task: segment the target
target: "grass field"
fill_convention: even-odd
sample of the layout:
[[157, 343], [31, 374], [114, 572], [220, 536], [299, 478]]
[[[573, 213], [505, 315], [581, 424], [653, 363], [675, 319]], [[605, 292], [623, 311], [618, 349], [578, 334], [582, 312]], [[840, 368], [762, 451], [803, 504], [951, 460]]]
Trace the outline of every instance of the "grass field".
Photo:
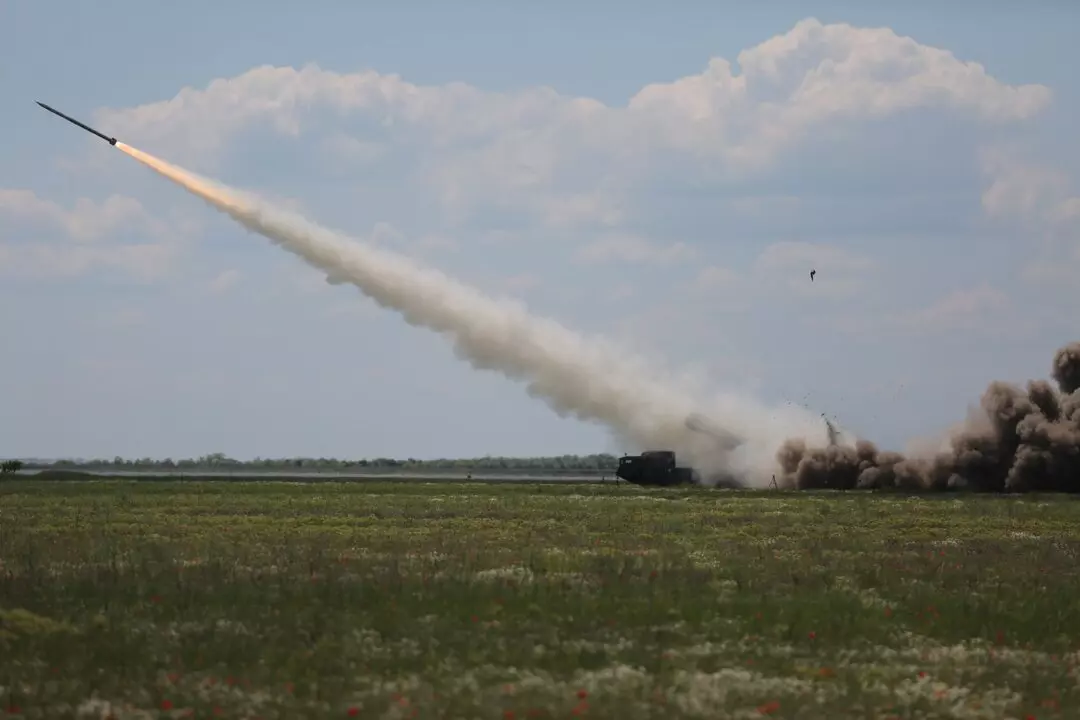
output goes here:
[[670, 490], [611, 486], [349, 483], [11, 482], [0, 483], [0, 716], [152, 718], [762, 718], [1080, 718], [1080, 578], [1080, 504], [1066, 499]]

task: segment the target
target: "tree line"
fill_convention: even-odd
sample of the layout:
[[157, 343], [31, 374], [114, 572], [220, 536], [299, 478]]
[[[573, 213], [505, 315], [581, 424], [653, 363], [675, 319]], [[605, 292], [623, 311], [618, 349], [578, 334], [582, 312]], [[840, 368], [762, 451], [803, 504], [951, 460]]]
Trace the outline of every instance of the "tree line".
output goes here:
[[476, 458], [452, 458], [423, 460], [412, 458], [401, 459], [381, 457], [366, 459], [310, 458], [256, 458], [252, 460], [238, 460], [221, 453], [213, 453], [196, 458], [178, 459], [129, 458], [60, 460], [49, 463], [26, 461], [21, 466], [27, 469], [38, 469], [108, 471], [174, 472], [211, 471], [284, 472], [288, 471], [323, 472], [470, 472], [474, 471], [536, 473], [579, 473], [583, 474], [612, 472], [618, 467], [618, 458], [612, 454], [568, 455], [536, 457], [487, 456]]

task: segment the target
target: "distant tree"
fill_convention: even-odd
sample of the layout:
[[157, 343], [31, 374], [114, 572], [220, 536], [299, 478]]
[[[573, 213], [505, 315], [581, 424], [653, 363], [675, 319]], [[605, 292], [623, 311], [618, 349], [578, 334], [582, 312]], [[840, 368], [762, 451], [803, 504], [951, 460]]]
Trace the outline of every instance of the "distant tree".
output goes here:
[[24, 466], [23, 461], [15, 459], [16, 460], [8, 460], [0, 463], [0, 475], [7, 474], [13, 474], [19, 472]]

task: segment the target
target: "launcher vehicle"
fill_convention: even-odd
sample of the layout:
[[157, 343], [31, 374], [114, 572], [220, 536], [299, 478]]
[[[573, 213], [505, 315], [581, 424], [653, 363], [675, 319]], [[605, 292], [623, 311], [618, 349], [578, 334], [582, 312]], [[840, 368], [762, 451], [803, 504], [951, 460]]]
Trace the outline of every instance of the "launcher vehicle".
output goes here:
[[625, 456], [620, 459], [615, 475], [628, 482], [639, 485], [664, 486], [687, 484], [698, 484], [698, 474], [691, 468], [681, 468], [677, 466], [675, 452], [666, 450], [648, 451], [636, 456]]
[[[675, 452], [670, 450], [654, 450], [644, 452], [639, 455], [620, 458], [616, 476], [632, 484], [655, 486], [668, 486], [688, 484], [701, 484], [700, 474], [692, 468], [678, 466]], [[742, 438], [720, 428], [701, 415], [693, 414], [686, 419], [686, 428], [710, 436], [721, 451], [730, 452], [743, 443]], [[733, 478], [713, 478], [716, 484], [728, 485], [737, 484]]]

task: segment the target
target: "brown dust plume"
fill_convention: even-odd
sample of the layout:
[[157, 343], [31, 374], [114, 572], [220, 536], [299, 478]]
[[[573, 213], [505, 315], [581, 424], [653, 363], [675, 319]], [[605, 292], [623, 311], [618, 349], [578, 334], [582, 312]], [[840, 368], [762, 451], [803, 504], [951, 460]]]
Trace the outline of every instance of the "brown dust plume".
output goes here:
[[787, 440], [777, 453], [783, 485], [789, 488], [873, 489], [888, 488], [919, 490], [969, 489], [986, 492], [1013, 492], [1036, 491], [1080, 492], [1080, 342], [1072, 342], [1056, 351], [1050, 371], [1057, 387], [1044, 380], [1030, 380], [1025, 388], [999, 381], [992, 382], [982, 394], [979, 410], [949, 437], [948, 449], [930, 457], [910, 458], [896, 452], [882, 451], [869, 441], [858, 440], [853, 448], [837, 445], [814, 449], [800, 439]]

